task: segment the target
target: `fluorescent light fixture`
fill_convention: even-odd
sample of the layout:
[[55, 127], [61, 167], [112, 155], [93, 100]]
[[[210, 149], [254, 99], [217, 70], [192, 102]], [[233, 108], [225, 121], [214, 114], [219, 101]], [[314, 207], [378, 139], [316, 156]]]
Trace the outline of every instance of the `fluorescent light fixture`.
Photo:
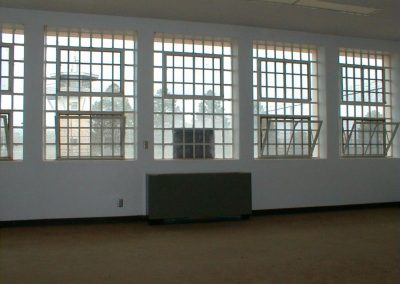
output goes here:
[[262, 2], [277, 3], [281, 4], [294, 5], [313, 8], [333, 11], [353, 14], [362, 15], [370, 15], [376, 12], [377, 9], [370, 7], [357, 5], [337, 3], [327, 0], [248, 0], [246, 1]]
[[270, 2], [278, 3], [289, 4], [294, 4], [299, 0], [263, 0], [261, 1]]
[[273, 3], [284, 4], [293, 5], [300, 0], [247, 0], [245, 1], [254, 2], [266, 2]]
[[335, 11], [348, 13], [365, 15], [369, 15], [377, 11], [377, 9], [369, 7], [361, 6], [357, 5], [345, 4], [331, 2], [320, 0], [300, 0], [296, 2], [296, 5], [309, 7], [321, 9], [331, 10]]

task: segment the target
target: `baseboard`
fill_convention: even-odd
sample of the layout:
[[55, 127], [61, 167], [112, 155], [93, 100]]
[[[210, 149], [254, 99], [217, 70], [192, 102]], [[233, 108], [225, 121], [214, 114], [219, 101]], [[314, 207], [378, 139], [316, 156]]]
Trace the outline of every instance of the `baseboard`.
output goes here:
[[[128, 223], [142, 221], [147, 221], [147, 216], [142, 215], [138, 216], [105, 217], [81, 218], [46, 219], [30, 220], [0, 221], [0, 228], [5, 227], [16, 227], [39, 226], [68, 225], [102, 224], [113, 223]], [[277, 214], [290, 214], [301, 213], [322, 212], [331, 211], [354, 210], [377, 208], [400, 207], [400, 202], [389, 202], [385, 203], [379, 203], [357, 204], [345, 205], [325, 206], [307, 207], [289, 208], [271, 209], [253, 210], [251, 216], [259, 216]]]
[[66, 225], [102, 224], [113, 223], [127, 223], [141, 221], [147, 221], [147, 216], [118, 216], [116, 217], [102, 217], [80, 218], [71, 218], [49, 219], [22, 220], [10, 221], [0, 221], [0, 227], [12, 227], [41, 226]]
[[399, 207], [400, 207], [400, 202], [387, 202], [383, 203], [374, 203], [358, 204], [340, 205], [326, 206], [304, 207], [288, 208], [270, 209], [252, 210], [252, 216], [260, 216], [274, 214], [285, 214], [304, 213], [333, 211], [352, 210], [368, 209], [375, 208]]

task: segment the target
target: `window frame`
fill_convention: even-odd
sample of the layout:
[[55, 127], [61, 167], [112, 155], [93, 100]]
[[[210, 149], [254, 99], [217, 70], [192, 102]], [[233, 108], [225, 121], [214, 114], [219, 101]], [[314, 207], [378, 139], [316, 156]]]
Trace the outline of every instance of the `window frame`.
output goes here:
[[[179, 160], [186, 160], [190, 159], [194, 160], [199, 159], [212, 160], [215, 158], [214, 137], [214, 128], [174, 128], [173, 133], [173, 155], [174, 159]], [[182, 131], [182, 141], [180, 142], [175, 141], [175, 135], [176, 131]], [[192, 142], [186, 142], [186, 131], [192, 132], [191, 134], [192, 138]], [[196, 137], [198, 132], [202, 132], [202, 142], [196, 142]], [[212, 141], [206, 141], [205, 137], [207, 136], [207, 132], [212, 132]], [[202, 147], [202, 157], [197, 157], [197, 151], [196, 147]], [[192, 149], [192, 153], [191, 157], [186, 157], [186, 151], [190, 146]], [[182, 150], [182, 157], [177, 157], [177, 150], [180, 146]], [[207, 147], [209, 147], [210, 151], [207, 151]], [[210, 154], [210, 157], [207, 155]]]
[[[4, 145], [6, 145], [7, 151], [8, 156], [1, 156], [0, 154], [0, 160], [12, 160], [13, 154], [12, 156], [13, 150], [13, 142], [12, 144], [13, 138], [13, 130], [12, 117], [12, 113], [13, 112], [9, 111], [0, 110], [0, 118], [4, 123], [4, 130], [6, 142]], [[2, 146], [0, 143], [0, 147]]]
[[[18, 161], [23, 160], [24, 154], [24, 123], [25, 119], [24, 114], [25, 86], [25, 30], [23, 25], [17, 24], [0, 24], [0, 113], [7, 116], [8, 126], [4, 127], [8, 129], [8, 151], [7, 156], [0, 158], [0, 160]], [[3, 84], [7, 86], [3, 90], [2, 86]]]
[[[400, 123], [392, 121], [391, 114], [392, 114], [391, 67], [391, 57], [389, 53], [382, 51], [345, 48], [339, 48], [338, 63], [340, 67], [341, 84], [340, 85], [340, 109], [339, 109], [341, 136], [340, 143], [340, 153], [342, 158], [392, 158], [391, 149]], [[372, 143], [375, 131], [380, 124], [382, 125], [382, 144], [376, 143]], [[356, 125], [361, 125], [362, 131], [359, 132], [362, 138], [360, 143], [358, 141]], [[373, 122], [376, 122], [375, 130], [371, 131], [365, 131], [365, 125], [370, 125], [366, 128], [373, 128]], [[350, 89], [354, 97], [354, 100], [348, 100], [348, 95]], [[360, 69], [360, 75], [357, 77], [355, 70]], [[369, 141], [365, 142], [365, 136], [369, 134]], [[348, 70], [352, 70], [353, 75], [349, 77]], [[372, 152], [373, 147], [378, 150], [376, 154]], [[372, 69], [375, 77], [370, 78]], [[375, 80], [375, 88], [371, 88], [373, 84]], [[381, 72], [381, 78], [377, 75]], [[371, 100], [375, 95], [375, 101]], [[357, 99], [358, 93], [360, 97]], [[378, 136], [375, 140], [379, 140]]]
[[[310, 116], [288, 115], [260, 115], [259, 118], [259, 152], [261, 158], [270, 159], [270, 158], [274, 159], [283, 157], [298, 158], [311, 158], [317, 142], [322, 125], [322, 120], [313, 120]], [[270, 126], [269, 119], [273, 119], [277, 122], [281, 122], [286, 123], [286, 119], [296, 124], [292, 130], [292, 132], [289, 145], [285, 143], [283, 144], [272, 144], [276, 147], [279, 145], [283, 145], [285, 149], [285, 155], [278, 155], [264, 154], [264, 148], [270, 145], [264, 141], [268, 141], [269, 124]], [[293, 137], [294, 137], [297, 123], [305, 123], [301, 120], [305, 120], [308, 126], [308, 129], [304, 129], [306, 130], [308, 139], [307, 138], [308, 143], [300, 144], [303, 148], [305, 144], [308, 148], [308, 154], [304, 155], [288, 155], [289, 150], [292, 146], [293, 149], [296, 145]], [[265, 130], [262, 127], [264, 118], [267, 122]], [[312, 125], [316, 123], [317, 125], [316, 129], [313, 129]], [[261, 133], [265, 132], [264, 137]], [[313, 136], [313, 131], [316, 133]]]
[[[377, 105], [381, 104], [382, 106], [386, 105], [386, 88], [385, 84], [386, 80], [385, 75], [385, 67], [369, 66], [358, 65], [352, 64], [340, 64], [341, 66], [341, 74], [342, 78], [341, 82], [342, 94], [345, 90], [343, 84], [344, 79], [353, 78], [351, 79], [355, 80], [356, 76], [350, 77], [346, 76], [345, 78], [343, 75], [343, 69], [346, 68], [360, 68], [361, 70], [360, 79], [362, 83], [361, 84], [361, 90], [358, 92], [361, 93], [361, 101], [353, 100], [354, 101], [344, 100], [343, 95], [341, 97], [341, 102], [342, 104], [367, 105], [365, 104]], [[379, 80], [382, 81], [382, 101], [381, 103], [377, 102], [376, 103], [369, 101], [365, 101], [365, 96], [363, 95], [365, 92], [365, 85], [363, 84], [364, 80], [368, 80], [369, 82], [369, 79], [365, 79], [364, 72], [364, 70], [381, 70], [382, 72], [382, 79]], [[354, 90], [353, 90], [354, 96], [357, 92], [358, 91]]]
[[[195, 98], [200, 96], [198, 95], [188, 95], [183, 92], [182, 96], [174, 93], [169, 95], [167, 86], [170, 82], [167, 79], [167, 69], [170, 68], [167, 64], [167, 56], [182, 56], [183, 58], [188, 57], [193, 57], [193, 62], [197, 58], [214, 58], [212, 59], [218, 58], [220, 61], [220, 66], [224, 66], [224, 55], [207, 54], [203, 54], [184, 52], [176, 52], [166, 51], [168, 52], [162, 51], [162, 66], [163, 78], [162, 84], [163, 92], [163, 96], [167, 98], [174, 98], [172, 97], [181, 98], [187, 98], [191, 97]], [[219, 85], [220, 89], [220, 95], [216, 96], [217, 95], [208, 95], [204, 94], [200, 97], [206, 97], [209, 99], [220, 99], [224, 97], [224, 90], [223, 86], [224, 78], [223, 69], [224, 68], [220, 67], [220, 84], [208, 84], [210, 85]], [[204, 68], [196, 68], [194, 62], [192, 70], [201, 69], [204, 74], [204, 70], [210, 70]], [[196, 85], [195, 80], [194, 79], [192, 83], [194, 87]], [[203, 82], [201, 85], [205, 86], [207, 84]], [[195, 72], [193, 72], [193, 80], [195, 76]], [[180, 67], [184, 70], [186, 67]], [[172, 68], [174, 69], [177, 67], [173, 66]], [[185, 84], [184, 80], [181, 84]], [[212, 70], [218, 70], [213, 68]], [[172, 82], [175, 83], [175, 81]]]
[[[119, 48], [108, 48], [86, 47], [57, 46], [56, 57], [56, 92], [62, 95], [74, 95], [78, 96], [97, 95], [101, 96], [105, 94], [107, 95], [120, 96], [124, 96], [124, 81], [125, 83], [124, 74], [124, 70], [123, 66], [124, 58], [123, 49]], [[115, 65], [120, 65], [120, 90], [118, 93], [110, 92], [98, 92], [90, 91], [86, 92], [78, 91], [76, 92], [72, 91], [61, 91], [61, 67], [62, 63], [61, 58], [61, 51], [66, 51], [68, 52], [73, 51], [82, 52], [80, 51], [99, 52], [101, 53], [106, 52], [119, 53], [120, 57], [120, 63]], [[109, 65], [114, 66], [114, 64], [105, 64], [102, 62], [97, 65]], [[92, 61], [89, 63], [91, 70], [92, 68], [93, 62]], [[84, 64], [80, 61], [75, 64], [81, 65]], [[81, 80], [79, 77], [78, 81], [91, 81], [89, 80]], [[67, 77], [66, 81], [68, 82], [71, 80]], [[68, 61], [67, 63], [68, 65], [72, 62]], [[99, 80], [102, 82], [105, 80], [101, 79]], [[82, 76], [79, 71], [79, 76]], [[113, 82], [115, 80], [109, 80]]]
[[[2, 70], [2, 65], [1, 67], [3, 61], [8, 61], [8, 89], [6, 90], [1, 90], [1, 85], [0, 87], [0, 91], [2, 92], [6, 92], [13, 93], [14, 89], [13, 79], [14, 77], [13, 63], [14, 59], [14, 54], [13, 45], [15, 44], [0, 43], [0, 73]], [[2, 58], [2, 54], [1, 50], [3, 47], [8, 48], [9, 56], [8, 55], [8, 60], [3, 60]], [[0, 76], [0, 80], [2, 81], [6, 76]]]
[[[44, 48], [45, 52], [44, 63], [44, 114], [45, 118], [44, 133], [44, 161], [68, 160], [137, 160], [137, 42], [137, 33], [132, 30], [113, 30], [74, 28], [51, 26], [46, 26], [44, 36]], [[123, 137], [123, 145], [117, 151], [113, 143], [110, 155], [94, 156], [90, 152], [87, 157], [78, 151], [76, 157], [68, 153], [64, 156], [60, 152], [59, 129], [58, 120], [59, 116], [67, 113], [77, 115], [95, 115], [124, 114]], [[98, 152], [106, 154], [110, 153], [108, 146]]]
[[[393, 144], [394, 138], [398, 130], [400, 123], [392, 122], [387, 122], [385, 118], [347, 118], [342, 117], [342, 153], [348, 152], [345, 157], [350, 157], [354, 158], [361, 157], [376, 157], [383, 158], [387, 157], [389, 151]], [[355, 154], [350, 154], [350, 141], [352, 138], [353, 133], [357, 133], [354, 131], [358, 121], [362, 122], [358, 125], [368, 122], [376, 122], [378, 126], [378, 122], [382, 123], [383, 130], [382, 132], [383, 144], [373, 144], [370, 141], [368, 144], [362, 143], [356, 143], [352, 144], [355, 148]], [[374, 145], [378, 146], [382, 146], [383, 148], [382, 154], [367, 154], [366, 151]], [[344, 130], [343, 125], [346, 123], [343, 121], [354, 121], [352, 128], [348, 131]], [[366, 148], [363, 154], [357, 154], [357, 146], [362, 148]], [[387, 131], [388, 126], [391, 128], [395, 128], [391, 131]], [[361, 134], [366, 134], [366, 132], [362, 130]], [[369, 140], [372, 140], [373, 135], [371, 135]], [[351, 133], [346, 136], [346, 132], [350, 132]], [[373, 133], [377, 132], [374, 129]], [[391, 136], [388, 136], [390, 132]], [[367, 145], [367, 147], [364, 146]]]
[[[236, 123], [235, 118], [233, 82], [233, 43], [231, 39], [225, 38], [187, 36], [161, 33], [155, 33], [153, 40], [154, 47], [153, 80], [153, 156], [154, 160], [183, 160], [187, 159], [196, 160], [232, 160], [236, 158], [237, 152], [235, 146], [234, 127]], [[213, 130], [214, 136], [214, 158], [208, 158], [203, 146], [203, 156], [194, 154], [192, 158], [176, 158], [174, 151], [176, 144], [173, 139], [174, 131], [179, 129], [197, 131]], [[195, 80], [195, 72], [202, 72], [201, 80]], [[195, 146], [191, 143], [178, 143], [184, 147]], [[174, 78], [176, 69], [183, 74], [178, 74], [178, 82]], [[181, 57], [176, 65], [175, 57]], [[201, 59], [200, 65], [196, 65], [197, 59]], [[185, 80], [188, 72], [190, 74], [189, 80]], [[174, 85], [178, 85], [177, 93]], [[167, 77], [168, 67], [170, 73]], [[173, 88], [171, 92], [168, 87]]]
[[[253, 77], [253, 138], [254, 159], [309, 159], [320, 158], [320, 135], [323, 122], [320, 118], [319, 111], [318, 68], [319, 67], [318, 48], [312, 45], [253, 40], [253, 67], [252, 71]], [[262, 121], [271, 119], [292, 121], [298, 119], [308, 119], [310, 127], [308, 144], [309, 154], [296, 154], [294, 149], [290, 155], [289, 150], [293, 147], [294, 141], [289, 143], [284, 142], [284, 154], [278, 154], [278, 144], [274, 144], [276, 153], [264, 153], [268, 145], [268, 139], [267, 123], [264, 129]], [[282, 65], [278, 69], [278, 64]], [[293, 129], [293, 133], [297, 130]]]
[[[278, 101], [285, 102], [289, 100], [295, 102], [301, 102], [299, 103], [307, 102], [311, 102], [312, 98], [311, 91], [312, 93], [311, 82], [311, 63], [306, 61], [298, 60], [279, 59], [275, 59], [265, 58], [266, 59], [257, 58], [257, 70], [261, 70], [257, 72], [257, 95], [259, 101]], [[265, 98], [261, 96], [262, 90], [262, 77], [261, 66], [262, 62], [268, 63], [269, 62], [278, 63], [282, 63], [284, 68], [283, 75], [287, 75], [286, 68], [286, 63], [293, 64], [307, 65], [307, 71], [309, 75], [307, 75], [308, 89], [308, 99], [273, 98], [269, 98], [267, 95]], [[286, 80], [283, 80], [283, 89], [287, 88]], [[267, 75], [270, 72], [263, 72]], [[290, 74], [295, 75], [295, 72]], [[275, 71], [273, 74], [277, 74]], [[302, 71], [300, 75], [302, 77]], [[284, 92], [284, 93], [286, 97], [286, 92]], [[302, 89], [304, 88], [299, 88]]]
[[[120, 160], [124, 159], [125, 145], [124, 141], [125, 139], [125, 120], [126, 120], [124, 112], [96, 112], [74, 111], [58, 111], [55, 118], [56, 120], [56, 142], [58, 146], [57, 149], [57, 159], [60, 160], [107, 160], [111, 159]], [[119, 144], [120, 150], [120, 156], [107, 156], [103, 155], [99, 156], [84, 156], [78, 155], [77, 157], [68, 155], [65, 157], [61, 155], [61, 128], [61, 116], [65, 116], [68, 121], [68, 116], [77, 117], [79, 120], [81, 116], [84, 118], [88, 116], [91, 124], [92, 120], [100, 117], [104, 117], [104, 119], [111, 118], [120, 117], [120, 140]], [[90, 153], [92, 153], [92, 147], [95, 145], [105, 146], [103, 142], [99, 144], [94, 144], [90, 141], [88, 145], [90, 149]], [[70, 142], [65, 144], [69, 149]], [[78, 143], [77, 146], [81, 146], [83, 144]], [[111, 146], [114, 147], [114, 142]], [[67, 131], [70, 129], [67, 127]], [[103, 130], [103, 127], [100, 128]]]

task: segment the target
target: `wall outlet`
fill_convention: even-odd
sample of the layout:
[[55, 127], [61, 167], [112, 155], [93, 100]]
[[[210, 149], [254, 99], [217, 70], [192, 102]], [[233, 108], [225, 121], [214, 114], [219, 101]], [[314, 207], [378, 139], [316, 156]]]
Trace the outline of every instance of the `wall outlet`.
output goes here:
[[117, 206], [121, 208], [124, 206], [124, 199], [121, 198], [119, 199], [118, 200]]

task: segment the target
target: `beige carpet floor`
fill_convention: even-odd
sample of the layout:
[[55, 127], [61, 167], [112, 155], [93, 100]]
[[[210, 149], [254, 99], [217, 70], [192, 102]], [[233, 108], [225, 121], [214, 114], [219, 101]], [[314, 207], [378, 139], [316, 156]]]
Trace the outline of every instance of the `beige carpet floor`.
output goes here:
[[159, 225], [153, 227], [142, 221], [128, 223], [10, 227], [0, 228], [0, 283], [215, 283], [377, 283], [400, 283], [400, 207], [386, 208], [259, 216], [243, 221], [236, 221]]

